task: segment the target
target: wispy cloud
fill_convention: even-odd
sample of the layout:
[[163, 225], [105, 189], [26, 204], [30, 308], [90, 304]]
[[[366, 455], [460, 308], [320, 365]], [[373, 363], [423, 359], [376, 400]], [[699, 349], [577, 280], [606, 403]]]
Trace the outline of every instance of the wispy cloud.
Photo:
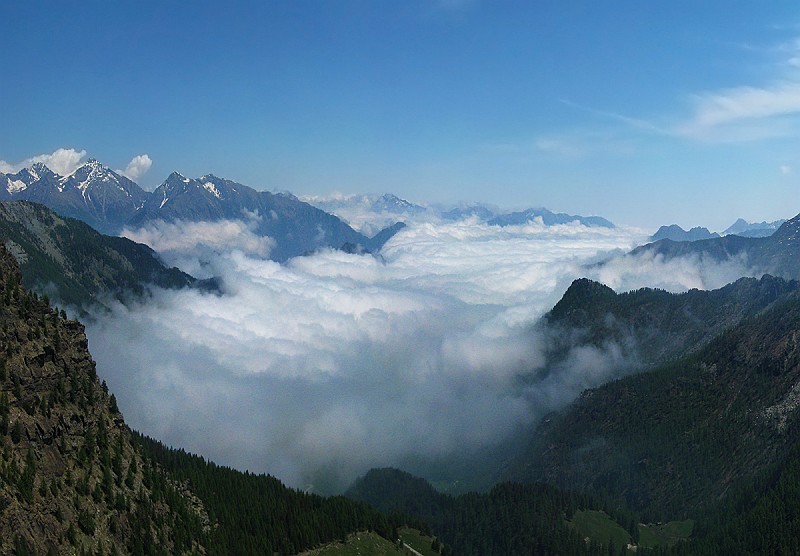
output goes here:
[[800, 134], [800, 80], [796, 81], [784, 81], [761, 87], [753, 86], [742, 86], [697, 94], [692, 97], [693, 113], [688, 120], [678, 125], [674, 130], [676, 134], [695, 139], [718, 141], [746, 141]]
[[648, 135], [714, 143], [755, 141], [781, 137], [800, 136], [800, 38], [788, 41], [767, 47], [735, 45], [772, 60], [762, 66], [770, 69], [771, 76], [763, 83], [741, 84], [713, 90], [701, 91], [689, 95], [685, 98], [688, 109], [684, 117], [664, 116], [648, 119], [584, 105], [568, 99], [559, 99], [560, 103], [591, 115], [601, 121], [596, 126], [544, 134], [535, 141], [537, 150], [561, 156], [583, 156], [609, 148], [604, 142], [592, 142], [584, 140], [585, 136], [604, 134], [613, 137], [628, 137], [627, 145], [635, 145], [638, 138]]
[[558, 100], [563, 104], [592, 114], [608, 120], [616, 121], [628, 127], [651, 133], [662, 134], [668, 134], [667, 130], [645, 119], [637, 118], [614, 112], [595, 108], [579, 104], [566, 99]]
[[636, 143], [624, 133], [610, 129], [576, 129], [559, 134], [545, 135], [540, 136], [534, 140], [532, 151], [549, 154], [568, 159], [573, 159], [601, 155], [625, 156], [636, 152]]
[[691, 111], [689, 116], [672, 127], [672, 132], [677, 136], [698, 140], [714, 142], [741, 142], [800, 135], [800, 52], [800, 37], [764, 48], [750, 47], [770, 60], [763, 65], [773, 73], [765, 83], [742, 84], [719, 89], [699, 92], [689, 96]]
[[190, 222], [192, 221], [176, 221], [172, 222], [156, 221], [136, 229], [125, 228], [120, 235], [137, 242], [149, 245], [174, 265], [179, 265], [195, 277], [205, 278], [210, 277], [220, 269], [209, 267], [210, 261], [216, 260], [219, 253], [226, 252], [235, 244], [235, 248], [244, 255], [266, 259], [276, 242], [271, 238], [257, 234], [256, 230], [260, 217], [252, 214], [245, 220], [229, 220]]
[[80, 164], [80, 162], [87, 154], [85, 150], [78, 151], [71, 148], [60, 148], [52, 153], [33, 156], [18, 163], [10, 163], [0, 159], [0, 172], [7, 173], [15, 173], [23, 168], [28, 167], [38, 162], [42, 162], [53, 171], [60, 175], [65, 176], [74, 172]]

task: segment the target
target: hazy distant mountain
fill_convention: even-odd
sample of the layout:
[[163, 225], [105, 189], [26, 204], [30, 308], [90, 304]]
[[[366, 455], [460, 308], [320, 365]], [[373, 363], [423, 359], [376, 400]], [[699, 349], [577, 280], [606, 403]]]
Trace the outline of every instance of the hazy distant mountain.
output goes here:
[[[339, 218], [303, 202], [291, 195], [257, 191], [244, 185], [209, 174], [195, 179], [186, 178], [175, 171], [152, 193], [144, 191], [135, 183], [91, 159], [68, 176], [59, 176], [40, 162], [9, 176], [0, 173], [0, 200], [30, 200], [47, 206], [64, 216], [80, 219], [102, 233], [117, 234], [126, 226], [137, 227], [153, 221], [214, 221], [222, 219], [246, 219], [256, 222], [256, 233], [272, 238], [276, 244], [269, 257], [281, 261], [325, 247], [341, 248], [346, 243], [358, 246], [366, 251], [377, 251], [392, 235], [389, 230], [375, 230], [382, 233], [377, 238], [371, 238], [354, 230]], [[378, 206], [403, 206], [408, 209], [402, 200], [383, 196]]]
[[786, 221], [785, 219], [777, 220], [773, 222], [769, 222], [751, 223], [739, 218], [736, 222], [721, 233], [711, 232], [705, 227], [694, 227], [687, 231], [675, 224], [660, 227], [657, 232], [650, 237], [650, 241], [654, 242], [664, 239], [668, 239], [674, 241], [696, 241], [716, 238], [729, 235], [737, 235], [741, 237], [761, 238], [770, 236]]
[[457, 207], [441, 211], [440, 214], [443, 219], [448, 220], [456, 221], [475, 217], [481, 221], [486, 222], [502, 213], [498, 208], [483, 204], [468, 204], [457, 206]]
[[383, 230], [390, 228], [399, 222], [409, 224], [413, 222], [424, 221], [438, 218], [434, 210], [387, 193], [382, 195], [335, 195], [330, 197], [306, 196], [300, 199], [318, 208], [335, 215], [343, 220], [356, 230], [367, 236], [374, 236]]
[[540, 218], [544, 225], [551, 226], [549, 225], [565, 224], [576, 222], [589, 227], [602, 227], [611, 228], [615, 227], [613, 223], [604, 218], [596, 216], [591, 216], [587, 217], [578, 215], [571, 215], [563, 213], [555, 213], [543, 208], [533, 208], [522, 211], [499, 215], [486, 221], [490, 225], [506, 226], [513, 225], [521, 225]]
[[461, 204], [455, 207], [438, 205], [424, 206], [407, 201], [391, 194], [386, 194], [379, 196], [365, 195], [342, 196], [329, 198], [307, 197], [307, 201], [322, 209], [338, 215], [357, 229], [374, 233], [377, 228], [384, 228], [399, 220], [408, 223], [438, 221], [457, 221], [476, 218], [478, 222], [499, 226], [522, 225], [540, 218], [546, 226], [576, 222], [588, 226], [613, 228], [614, 224], [602, 217], [573, 215], [552, 212], [543, 208], [530, 209], [516, 212], [508, 212], [491, 205], [481, 203]]
[[365, 211], [375, 213], [388, 213], [394, 215], [403, 215], [410, 216], [423, 214], [429, 210], [425, 207], [388, 193], [380, 195], [340, 195], [328, 197], [309, 196], [302, 199], [323, 210], [337, 215], [339, 211], [350, 212], [356, 208]]
[[656, 233], [650, 237], [650, 241], [657, 241], [663, 239], [668, 239], [674, 241], [694, 241], [721, 237], [717, 232], [710, 232], [706, 227], [694, 227], [687, 231], [677, 225], [673, 224], [668, 226], [661, 226]]
[[767, 273], [786, 278], [800, 279], [800, 214], [782, 224], [775, 233], [767, 237], [754, 238], [731, 235], [706, 240], [674, 242], [666, 239], [635, 248], [630, 254], [636, 255], [646, 253], [656, 254], [668, 259], [687, 256], [702, 256], [705, 260], [722, 262], [736, 258], [754, 273]]
[[759, 223], [751, 223], [739, 218], [737, 221], [724, 231], [722, 235], [738, 235], [744, 237], [767, 237], [773, 234], [786, 220], [782, 219], [771, 222], [764, 221]]

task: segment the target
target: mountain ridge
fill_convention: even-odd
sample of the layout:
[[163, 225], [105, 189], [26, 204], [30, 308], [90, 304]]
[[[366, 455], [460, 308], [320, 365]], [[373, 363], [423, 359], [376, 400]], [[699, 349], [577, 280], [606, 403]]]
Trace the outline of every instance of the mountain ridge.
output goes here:
[[772, 234], [766, 237], [744, 237], [737, 235], [731, 235], [694, 241], [675, 241], [664, 239], [635, 248], [629, 254], [635, 256], [643, 255], [656, 256], [669, 260], [684, 257], [696, 257], [705, 262], [713, 262], [718, 263], [733, 262], [747, 268], [749, 272], [758, 275], [766, 273], [789, 279], [800, 279], [800, 214], [786, 221]]
[[14, 174], [0, 174], [0, 200], [26, 200], [44, 204], [62, 215], [82, 220], [102, 233], [117, 235], [126, 227], [139, 227], [157, 221], [217, 221], [223, 219], [243, 219], [255, 221], [255, 233], [273, 238], [276, 244], [269, 257], [280, 262], [326, 247], [339, 248], [346, 243], [358, 245], [367, 251], [377, 251], [392, 234], [389, 228], [376, 237], [368, 237], [354, 230], [340, 219], [294, 197], [262, 191], [210, 174], [195, 178], [188, 178], [177, 172], [172, 172], [154, 192], [146, 192], [134, 182], [99, 163], [96, 159], [89, 159], [68, 176], [60, 176], [39, 162]]
[[585, 489], [624, 499], [633, 510], [643, 512], [649, 519], [658, 520], [699, 512], [720, 498], [735, 485], [751, 480], [774, 464], [781, 462], [793, 447], [800, 421], [795, 391], [800, 383], [800, 350], [796, 341], [800, 319], [800, 295], [795, 284], [784, 283], [785, 291], [771, 290], [776, 278], [758, 281], [767, 297], [733, 324], [691, 350], [678, 349], [679, 357], [662, 363], [655, 359], [650, 369], [585, 391], [571, 406], [546, 418], [532, 436], [528, 450], [504, 477], [510, 480], [543, 481], [561, 488]]
[[107, 298], [123, 299], [128, 295], [141, 295], [148, 284], [169, 288], [178, 288], [204, 285], [193, 277], [175, 268], [166, 267], [155, 252], [146, 246], [121, 237], [104, 236], [82, 221], [60, 216], [45, 206], [27, 201], [0, 201], [0, 239], [16, 258], [21, 268], [25, 287], [53, 297], [63, 304], [85, 311], [94, 305], [102, 306]]

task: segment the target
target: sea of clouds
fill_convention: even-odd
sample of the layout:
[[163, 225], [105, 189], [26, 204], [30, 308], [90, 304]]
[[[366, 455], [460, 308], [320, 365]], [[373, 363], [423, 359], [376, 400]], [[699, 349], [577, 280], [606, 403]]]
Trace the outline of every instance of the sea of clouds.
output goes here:
[[697, 259], [666, 261], [650, 255], [635, 257], [624, 254], [647, 238], [640, 230], [589, 228], [575, 224], [546, 227], [540, 223], [502, 228], [468, 220], [454, 223], [416, 223], [397, 234], [376, 257], [325, 250], [281, 265], [266, 259], [272, 242], [254, 236], [249, 222], [159, 224], [125, 234], [154, 248], [167, 261], [199, 277], [220, 276], [223, 292], [154, 290], [151, 298], [127, 305], [113, 304], [111, 312], [97, 315], [87, 328], [91, 351], [130, 425], [170, 445], [196, 452], [221, 464], [273, 474], [296, 488], [309, 485], [326, 492], [340, 490], [371, 467], [403, 465], [412, 460], [455, 460], [498, 445], [576, 397], [585, 388], [599, 385], [626, 371], [618, 348], [575, 348], [566, 365], [535, 380], [519, 381], [542, 367], [548, 338], [533, 328], [538, 318], [555, 304], [574, 278], [589, 276], [622, 291], [650, 285], [675, 291], [719, 287], [746, 273], [739, 264], [715, 265]]

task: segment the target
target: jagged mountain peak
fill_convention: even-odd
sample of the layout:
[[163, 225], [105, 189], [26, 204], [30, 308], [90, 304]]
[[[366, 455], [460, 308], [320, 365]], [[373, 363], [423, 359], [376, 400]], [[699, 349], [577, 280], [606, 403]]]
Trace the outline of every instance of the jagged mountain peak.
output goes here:
[[167, 178], [164, 183], [179, 181], [187, 183], [191, 180], [179, 172], [174, 170]]
[[53, 171], [48, 168], [44, 162], [35, 162], [30, 168], [30, 170], [34, 170], [38, 173], [43, 172], [47, 172], [54, 173]]
[[697, 226], [693, 227], [687, 231], [677, 224], [663, 225], [650, 238], [651, 241], [656, 241], [664, 239], [668, 239], [674, 241], [695, 241], [720, 237], [718, 233], [709, 231], [706, 227]]
[[18, 178], [29, 184], [39, 180], [47, 178], [56, 179], [60, 176], [53, 171], [43, 162], [36, 162], [29, 168], [25, 168], [17, 174]]
[[97, 159], [92, 157], [88, 159], [84, 162], [82, 166], [100, 167], [104, 167]]
[[71, 175], [82, 181], [89, 177], [96, 177], [105, 178], [112, 177], [117, 178], [118, 174], [95, 159], [89, 159], [75, 170]]
[[196, 180], [187, 177], [177, 171], [173, 171], [161, 185], [157, 190], [162, 190], [171, 192], [186, 191], [194, 189], [201, 189], [201, 184]]

